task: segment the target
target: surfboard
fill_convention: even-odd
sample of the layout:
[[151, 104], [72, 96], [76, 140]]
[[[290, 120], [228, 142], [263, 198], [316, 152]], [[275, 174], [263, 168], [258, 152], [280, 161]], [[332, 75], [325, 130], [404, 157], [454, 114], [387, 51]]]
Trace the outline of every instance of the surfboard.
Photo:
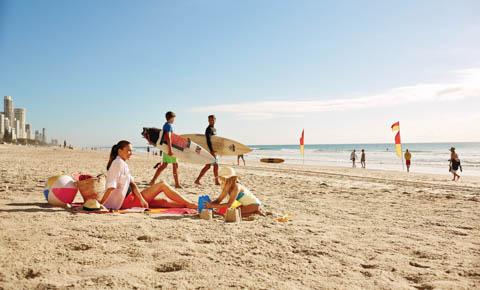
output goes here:
[[[249, 147], [238, 142], [233, 140], [217, 136], [212, 136], [211, 139], [213, 148], [216, 153], [221, 156], [235, 156], [248, 153], [252, 151]], [[183, 134], [182, 137], [187, 138], [203, 147], [209, 150], [205, 134]]]
[[264, 158], [260, 159], [261, 162], [266, 163], [283, 163], [284, 161], [284, 159], [276, 158]]
[[[172, 151], [175, 157], [177, 157], [181, 161], [190, 163], [207, 164], [212, 163], [216, 161], [215, 157], [211, 155], [209, 151], [205, 149], [201, 146], [193, 141], [173, 133], [172, 136]], [[163, 131], [158, 128], [148, 128], [144, 127], [143, 129], [142, 136], [147, 140], [148, 144], [156, 147], [162, 150], [163, 154], [167, 154], [168, 150], [168, 145], [164, 142], [160, 142], [163, 135]]]

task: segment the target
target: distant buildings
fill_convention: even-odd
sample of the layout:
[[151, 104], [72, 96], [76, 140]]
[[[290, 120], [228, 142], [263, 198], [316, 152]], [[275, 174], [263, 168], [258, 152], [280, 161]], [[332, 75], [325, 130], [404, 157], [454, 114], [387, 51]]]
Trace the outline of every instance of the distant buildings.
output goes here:
[[26, 138], [26, 127], [25, 129], [26, 121], [26, 110], [23, 108], [14, 108], [15, 125], [17, 136], [17, 138], [24, 139]]
[[4, 113], [0, 113], [0, 139], [4, 139], [3, 138], [5, 131], [5, 117]]
[[31, 140], [32, 140], [32, 138], [31, 125], [30, 124], [26, 124], [25, 127], [26, 135], [26, 139]]
[[4, 99], [4, 111], [5, 117], [9, 119], [9, 120], [13, 120], [14, 118], [13, 100], [11, 96], [5, 96]]
[[34, 142], [39, 143], [47, 144], [46, 128], [43, 128], [41, 134], [37, 129], [34, 134], [36, 135], [32, 136], [33, 130], [32, 125], [26, 123], [26, 108], [14, 108], [13, 99], [11, 96], [4, 96], [4, 111], [0, 113], [0, 140], [3, 140], [7, 142], [24, 142], [25, 144]]

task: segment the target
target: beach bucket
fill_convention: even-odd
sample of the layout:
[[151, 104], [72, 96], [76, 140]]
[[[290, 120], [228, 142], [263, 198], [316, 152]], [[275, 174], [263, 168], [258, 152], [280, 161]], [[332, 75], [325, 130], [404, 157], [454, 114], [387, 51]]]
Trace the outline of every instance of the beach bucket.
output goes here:
[[85, 175], [81, 175], [76, 183], [79, 191], [82, 196], [84, 201], [88, 201], [89, 200], [94, 199], [100, 202], [102, 198], [105, 191], [105, 181], [106, 177], [103, 173], [95, 177]]

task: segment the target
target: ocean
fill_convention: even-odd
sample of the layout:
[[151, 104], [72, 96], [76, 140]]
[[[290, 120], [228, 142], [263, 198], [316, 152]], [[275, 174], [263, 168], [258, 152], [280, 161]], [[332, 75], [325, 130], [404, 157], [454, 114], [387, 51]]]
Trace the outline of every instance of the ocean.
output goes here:
[[[272, 157], [285, 159], [285, 163], [292, 164], [321, 165], [347, 167], [351, 167], [350, 154], [355, 149], [359, 159], [361, 154], [361, 149], [364, 149], [366, 154], [366, 167], [373, 169], [402, 170], [402, 159], [396, 156], [393, 144], [310, 144], [305, 146], [305, 158], [303, 161], [298, 145], [250, 145], [255, 150], [246, 156], [246, 161]], [[462, 143], [413, 143], [403, 144], [403, 150], [408, 149], [412, 155], [412, 164], [410, 168], [412, 172], [433, 173], [442, 173], [449, 174], [448, 170], [450, 154], [449, 150], [452, 146], [455, 147], [461, 161], [463, 170], [462, 174], [467, 175], [480, 176], [480, 143], [474, 142], [466, 142]], [[358, 161], [357, 167], [361, 167]]]
[[[402, 159], [396, 156], [393, 144], [309, 144], [305, 146], [305, 159], [302, 159], [298, 145], [248, 145], [254, 150], [245, 156], [246, 162], [253, 161], [258, 161], [262, 158], [280, 158], [285, 159], [285, 164], [297, 164], [328, 166], [351, 167], [350, 154], [354, 148], [359, 159], [363, 148], [366, 153], [366, 168], [373, 169], [393, 170], [400, 171], [405, 170], [402, 166]], [[412, 159], [411, 172], [450, 174], [448, 171], [450, 154], [449, 150], [452, 146], [455, 147], [461, 161], [463, 171], [461, 175], [480, 176], [480, 142], [462, 142], [460, 143], [411, 143], [403, 144], [403, 150], [408, 149], [412, 155]], [[230, 157], [231, 158], [221, 158], [220, 162], [224, 161], [230, 163], [237, 160]], [[135, 147], [136, 152], [145, 152], [147, 147]], [[358, 159], [357, 166], [361, 167]]]

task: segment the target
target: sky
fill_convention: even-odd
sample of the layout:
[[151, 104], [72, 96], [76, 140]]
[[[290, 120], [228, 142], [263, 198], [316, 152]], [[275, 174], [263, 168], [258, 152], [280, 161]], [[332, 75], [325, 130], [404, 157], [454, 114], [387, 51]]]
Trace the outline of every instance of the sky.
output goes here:
[[209, 113], [217, 115], [217, 135], [234, 139], [246, 144], [297, 144], [301, 131], [305, 128], [305, 143], [311, 144], [358, 143], [390, 143], [394, 139], [389, 125], [400, 120], [403, 142], [441, 142], [480, 141], [480, 1], [206, 1], [89, 1], [20, 1], [0, 0], [0, 95], [13, 95], [15, 107], [27, 108], [27, 121], [36, 129], [47, 128], [48, 137], [64, 140], [76, 146], [109, 146], [124, 138], [139, 146], [147, 145], [140, 135], [143, 126], [162, 127], [166, 110], [178, 114], [174, 127], [177, 133], [204, 133]]

